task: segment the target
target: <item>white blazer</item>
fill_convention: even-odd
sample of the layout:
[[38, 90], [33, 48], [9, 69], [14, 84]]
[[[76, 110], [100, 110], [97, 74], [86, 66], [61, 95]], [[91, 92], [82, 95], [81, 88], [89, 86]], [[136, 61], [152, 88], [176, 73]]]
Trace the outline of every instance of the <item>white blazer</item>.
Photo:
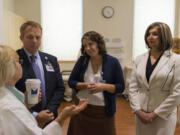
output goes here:
[[37, 123], [35, 119], [26, 107], [6, 88], [5, 87], [1, 87], [0, 90], [0, 135], [61, 135], [61, 128], [58, 123], [54, 121], [49, 124], [46, 128], [42, 129], [37, 126]]
[[147, 82], [146, 75], [146, 69], [147, 61], [149, 56], [149, 52], [148, 52], [137, 57], [134, 64], [129, 86], [129, 92], [130, 104], [132, 108], [133, 112], [134, 112], [140, 109], [144, 110], [146, 112], [154, 112], [160, 117], [165, 120], [167, 120], [169, 115], [173, 112], [177, 113], [176, 112], [178, 103], [179, 105], [180, 103], [180, 56], [168, 50], [163, 53], [157, 65], [152, 73], [150, 77], [149, 83]]

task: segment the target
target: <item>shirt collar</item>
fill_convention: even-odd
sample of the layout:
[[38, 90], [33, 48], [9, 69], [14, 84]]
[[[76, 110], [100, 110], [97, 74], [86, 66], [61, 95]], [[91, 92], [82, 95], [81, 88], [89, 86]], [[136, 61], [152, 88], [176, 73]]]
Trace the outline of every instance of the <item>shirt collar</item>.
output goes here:
[[39, 55], [39, 51], [38, 51], [34, 54], [29, 53], [25, 48], [23, 48], [25, 52], [28, 57], [29, 61], [31, 61], [30, 56], [34, 55], [35, 56], [36, 56], [38, 60], [40, 57]]
[[7, 85], [5, 86], [17, 99], [23, 103], [24, 103], [25, 97], [24, 99], [24, 94], [18, 90], [14, 87], [12, 87]]

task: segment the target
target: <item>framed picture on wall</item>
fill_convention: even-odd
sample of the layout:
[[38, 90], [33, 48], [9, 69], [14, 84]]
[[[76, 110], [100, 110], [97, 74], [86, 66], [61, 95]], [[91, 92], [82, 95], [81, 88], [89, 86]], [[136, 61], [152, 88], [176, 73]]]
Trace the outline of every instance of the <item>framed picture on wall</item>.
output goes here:
[[172, 48], [173, 52], [180, 54], [180, 38], [175, 38], [173, 39], [174, 43]]

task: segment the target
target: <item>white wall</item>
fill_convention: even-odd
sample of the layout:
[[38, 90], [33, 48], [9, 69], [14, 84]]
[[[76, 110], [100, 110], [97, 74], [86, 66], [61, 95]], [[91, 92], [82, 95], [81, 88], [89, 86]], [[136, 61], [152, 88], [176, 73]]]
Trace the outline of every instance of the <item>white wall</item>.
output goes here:
[[14, 0], [0, 0], [0, 44], [6, 45], [4, 44], [6, 44], [5, 41], [5, 14], [7, 11], [14, 12], [15, 8]]
[[26, 18], [28, 20], [32, 20], [40, 23], [41, 18], [40, 7], [40, 0], [14, 0], [15, 2], [15, 13]]
[[0, 44], [4, 43], [3, 42], [3, 0], [0, 0]]
[[[102, 34], [105, 38], [109, 38], [111, 40], [115, 38], [120, 38], [124, 47], [124, 60], [120, 62], [123, 65], [127, 65], [131, 64], [132, 54], [132, 44], [133, 24], [133, 10], [134, 0], [105, 0], [84, 0], [83, 9], [83, 32], [86, 32], [90, 30], [94, 30]], [[104, 6], [108, 5], [113, 7], [115, 12], [114, 16], [110, 19], [107, 19], [102, 16], [101, 12]]]
[[3, 8], [6, 10], [13, 12], [15, 11], [15, 0], [3, 0]]
[[174, 27], [175, 9], [175, 0], [150, 0], [152, 1], [144, 0], [146, 1], [139, 0], [135, 0], [134, 21], [134, 27], [133, 46], [133, 59], [134, 59], [139, 55], [147, 51], [147, 50], [144, 39], [144, 34], [147, 28], [151, 23], [156, 22], [163, 22], [169, 25], [169, 26], [174, 36]]
[[175, 22], [174, 33], [174, 37], [176, 37], [180, 38], [180, 0], [176, 0], [175, 7], [176, 8], [175, 11]]
[[2, 19], [3, 27], [1, 24], [0, 27], [2, 26], [2, 30], [1, 28], [0, 32], [2, 32], [2, 36], [0, 36], [0, 39], [1, 37], [3, 41], [2, 42], [3, 45], [7, 45], [11, 47], [16, 50], [17, 49], [21, 48], [22, 47], [22, 43], [19, 38], [20, 33], [19, 31], [20, 27], [26, 20], [22, 17], [16, 14], [15, 13], [15, 0], [3, 0], [3, 4], [0, 4], [3, 8], [3, 12]]

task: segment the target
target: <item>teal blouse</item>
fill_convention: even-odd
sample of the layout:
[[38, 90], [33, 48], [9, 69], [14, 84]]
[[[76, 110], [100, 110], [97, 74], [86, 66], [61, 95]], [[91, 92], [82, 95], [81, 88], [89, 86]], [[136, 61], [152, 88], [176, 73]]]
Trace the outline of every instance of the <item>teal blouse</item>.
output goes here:
[[24, 99], [24, 94], [18, 90], [14, 87], [13, 87], [6, 85], [5, 87], [19, 100], [23, 103], [24, 103], [25, 97]]

